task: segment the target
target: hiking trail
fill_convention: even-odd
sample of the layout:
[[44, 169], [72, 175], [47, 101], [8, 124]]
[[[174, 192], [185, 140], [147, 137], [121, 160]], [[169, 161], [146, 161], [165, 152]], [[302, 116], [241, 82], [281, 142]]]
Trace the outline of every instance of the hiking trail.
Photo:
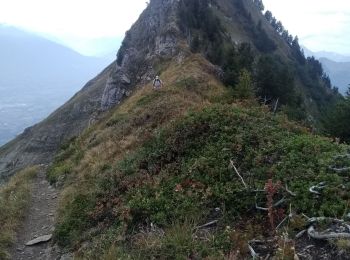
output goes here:
[[53, 245], [51, 238], [54, 231], [54, 226], [57, 213], [58, 201], [58, 191], [52, 186], [49, 183], [46, 179], [45, 169], [42, 168], [35, 179], [33, 184], [31, 201], [26, 216], [22, 225], [18, 231], [16, 242], [13, 248], [11, 256], [13, 260], [25, 260], [29, 259], [38, 260], [48, 260], [55, 259], [66, 260], [71, 259], [69, 255], [62, 256], [62, 253], [57, 246]]

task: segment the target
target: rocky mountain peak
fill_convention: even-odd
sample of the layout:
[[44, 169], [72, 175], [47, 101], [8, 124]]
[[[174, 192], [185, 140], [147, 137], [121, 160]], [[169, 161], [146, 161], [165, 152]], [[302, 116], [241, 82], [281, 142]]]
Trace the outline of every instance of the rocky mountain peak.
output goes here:
[[130, 95], [134, 86], [141, 82], [146, 82], [151, 80], [157, 72], [153, 66], [156, 61], [161, 58], [170, 58], [178, 54], [178, 45], [180, 32], [177, 21], [177, 9], [179, 0], [152, 0], [149, 4], [145, 11], [141, 15], [139, 19], [126, 34], [125, 38], [117, 55], [116, 65], [107, 82], [101, 101], [102, 110], [106, 110], [121, 102], [124, 97]]

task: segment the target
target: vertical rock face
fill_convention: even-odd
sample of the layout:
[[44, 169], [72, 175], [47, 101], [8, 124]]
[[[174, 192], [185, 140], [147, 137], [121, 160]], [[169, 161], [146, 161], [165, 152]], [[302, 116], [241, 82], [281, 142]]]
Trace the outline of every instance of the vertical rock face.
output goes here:
[[117, 63], [108, 80], [101, 100], [101, 106], [102, 110], [106, 110], [120, 103], [124, 97], [128, 96], [136, 85], [141, 82], [147, 82], [155, 76], [155, 71], [152, 65], [155, 59], [161, 57], [174, 57], [177, 53], [177, 47], [180, 31], [177, 25], [177, 13], [178, 0], [152, 0], [148, 7], [142, 14], [140, 18], [127, 33], [117, 56]]

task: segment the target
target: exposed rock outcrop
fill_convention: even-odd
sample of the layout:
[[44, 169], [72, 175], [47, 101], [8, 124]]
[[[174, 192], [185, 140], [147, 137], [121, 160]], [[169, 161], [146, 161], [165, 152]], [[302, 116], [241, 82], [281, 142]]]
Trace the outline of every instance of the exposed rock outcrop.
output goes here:
[[150, 5], [143, 13], [140, 18], [127, 33], [122, 45], [117, 56], [117, 63], [107, 82], [101, 101], [101, 106], [102, 110], [106, 110], [120, 103], [124, 97], [129, 96], [135, 86], [139, 83], [144, 83], [152, 79], [157, 71], [152, 66], [158, 57], [169, 58], [175, 56], [178, 52], [178, 41], [180, 33], [176, 20], [177, 0], [153, 0]]

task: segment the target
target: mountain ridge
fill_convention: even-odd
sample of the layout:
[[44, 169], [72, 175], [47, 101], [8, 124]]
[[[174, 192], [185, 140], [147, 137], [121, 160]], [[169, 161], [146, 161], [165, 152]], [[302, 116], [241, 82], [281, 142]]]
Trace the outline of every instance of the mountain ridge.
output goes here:
[[[28, 157], [38, 163], [51, 161], [47, 174], [48, 180], [61, 190], [57, 221], [53, 237], [55, 242], [79, 259], [245, 259], [252, 257], [294, 259], [301, 253], [308, 258], [349, 258], [349, 252], [340, 249], [345, 246], [341, 239], [329, 244], [323, 238], [344, 236], [350, 189], [344, 172], [348, 170], [348, 146], [315, 134], [322, 110], [340, 95], [332, 88], [318, 60], [303, 57], [297, 41], [277, 30], [261, 12], [262, 1], [222, 0], [152, 0], [138, 20], [127, 33], [115, 61], [48, 119], [25, 133], [0, 151], [0, 158], [7, 157], [0, 165], [9, 174], [28, 163]], [[160, 90], [153, 89], [152, 78], [158, 74], [165, 84]], [[12, 165], [5, 164], [17, 159], [19, 155], [24, 156]], [[287, 116], [298, 119], [298, 123], [289, 120]]]
[[[137, 21], [126, 34], [121, 47], [118, 52], [116, 62], [108, 68], [108, 72], [103, 73], [95, 79], [99, 86], [86, 86], [75, 97], [80, 95], [84, 96], [89, 88], [99, 88], [98, 92], [103, 95], [93, 97], [94, 105], [84, 108], [84, 102], [80, 105], [72, 106], [74, 98], [57, 111], [71, 105], [72, 109], [65, 112], [69, 114], [79, 114], [79, 108], [85, 115], [84, 120], [79, 121], [86, 127], [89, 121], [94, 119], [94, 114], [106, 111], [119, 104], [132, 93], [134, 88], [150, 81], [155, 75], [160, 74], [166, 61], [174, 58], [180, 61], [188, 55], [187, 46], [194, 42], [190, 32], [198, 32], [197, 25], [190, 21], [177, 19], [181, 8], [182, 1], [169, 0], [163, 1], [153, 0]], [[205, 21], [211, 26], [217, 26], [217, 40], [221, 41], [219, 46], [215, 43], [211, 43], [212, 39], [209, 33], [198, 37], [208, 37], [206, 41], [210, 49], [204, 46], [200, 52], [206, 56], [220, 55], [222, 60], [222, 53], [214, 53], [227, 45], [236, 45], [248, 41], [257, 52], [261, 52], [257, 46], [256, 38], [262, 37], [267, 40], [271, 37], [269, 44], [276, 48], [272, 52], [281, 60], [285, 60], [281, 64], [289, 71], [287, 63], [296, 64], [291, 48], [272, 27], [266, 20], [253, 2], [236, 0], [232, 3], [226, 0], [208, 1], [201, 3], [201, 7], [209, 18], [219, 17], [218, 20], [221, 25], [214, 25], [211, 20]], [[318, 92], [322, 90], [323, 94], [317, 93], [317, 97], [320, 101], [312, 102], [313, 96], [315, 92], [314, 88], [307, 87], [297, 79], [295, 88], [303, 100], [303, 105], [308, 111], [309, 116], [316, 116], [320, 113], [317, 102], [327, 102], [333, 92], [324, 87], [319, 87]], [[18, 169], [36, 157], [35, 153], [27, 153], [29, 160], [22, 154], [9, 153], [3, 147], [0, 151], [1, 158], [0, 163], [0, 172], [5, 172], [13, 173], [13, 169]], [[80, 131], [73, 131], [74, 135], [64, 130], [64, 134], [54, 131], [45, 137], [32, 133], [45, 150], [45, 139], [54, 140], [56, 149], [66, 139], [62, 136], [72, 137]], [[74, 122], [66, 123], [59, 113], [54, 113], [48, 119], [56, 122], [61, 129], [75, 128], [68, 126]], [[28, 131], [9, 144], [6, 148], [17, 142], [32, 137], [25, 137]], [[28, 146], [28, 150], [41, 150], [36, 148], [30, 149], [31, 142], [27, 145], [20, 145], [23, 147]], [[217, 75], [222, 75], [221, 68], [216, 66]], [[45, 158], [52, 158], [45, 152]], [[100, 76], [106, 81], [101, 83]], [[45, 122], [39, 124], [45, 128]], [[256, 32], [255, 26], [260, 26]], [[201, 8], [193, 11], [200, 12]], [[47, 133], [51, 132], [48, 126]], [[16, 168], [10, 165], [19, 165]], [[274, 102], [280, 97], [276, 96]], [[280, 66], [277, 62], [275, 66]], [[296, 74], [296, 78], [301, 77]], [[234, 32], [231, 28], [235, 28]], [[228, 30], [225, 34], [224, 30]]]

